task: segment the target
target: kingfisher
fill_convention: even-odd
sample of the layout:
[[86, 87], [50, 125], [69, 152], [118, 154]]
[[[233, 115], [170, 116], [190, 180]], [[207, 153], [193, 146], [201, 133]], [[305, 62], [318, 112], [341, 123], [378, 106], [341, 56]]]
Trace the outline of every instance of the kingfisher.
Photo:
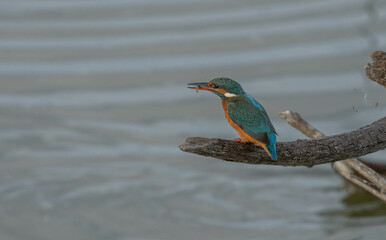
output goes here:
[[220, 97], [227, 121], [237, 132], [241, 136], [234, 141], [242, 142], [250, 142], [258, 146], [262, 147], [273, 160], [277, 160], [276, 145], [276, 131], [270, 120], [268, 115], [262, 105], [250, 95], [245, 92], [239, 83], [229, 78], [221, 77], [219, 78], [215, 78], [208, 82], [202, 82], [188, 83], [189, 87], [187, 88], [196, 89], [196, 91], [203, 90], [209, 91]]

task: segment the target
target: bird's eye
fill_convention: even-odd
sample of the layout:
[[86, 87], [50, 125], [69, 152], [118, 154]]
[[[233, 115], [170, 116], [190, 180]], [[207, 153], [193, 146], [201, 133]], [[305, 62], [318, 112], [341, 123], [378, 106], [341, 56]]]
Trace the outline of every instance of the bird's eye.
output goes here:
[[213, 84], [213, 88], [218, 88], [218, 85], [217, 84]]

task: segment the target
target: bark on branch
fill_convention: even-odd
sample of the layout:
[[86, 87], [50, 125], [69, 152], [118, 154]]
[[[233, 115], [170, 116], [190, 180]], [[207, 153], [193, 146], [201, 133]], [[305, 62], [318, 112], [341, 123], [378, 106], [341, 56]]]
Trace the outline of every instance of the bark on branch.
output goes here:
[[371, 54], [371, 57], [373, 61], [373, 63], [368, 63], [365, 67], [366, 74], [370, 80], [374, 81], [378, 83], [386, 88], [386, 52], [378, 51], [376, 51]]
[[185, 143], [179, 146], [181, 150], [201, 155], [208, 156], [228, 161], [255, 164], [263, 164], [289, 166], [304, 166], [311, 167], [315, 165], [327, 163], [361, 156], [381, 150], [386, 149], [386, 116], [372, 124], [351, 132], [313, 140], [298, 140], [291, 142], [277, 142], [278, 161], [272, 161], [264, 150], [252, 144], [241, 143], [230, 140], [211, 138], [192, 137], [187, 139]]

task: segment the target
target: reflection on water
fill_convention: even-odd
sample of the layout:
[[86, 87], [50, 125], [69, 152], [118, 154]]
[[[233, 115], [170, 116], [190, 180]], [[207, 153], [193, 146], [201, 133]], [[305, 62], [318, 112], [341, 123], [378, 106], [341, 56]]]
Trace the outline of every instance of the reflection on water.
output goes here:
[[[181, 152], [177, 147], [189, 136], [235, 138], [235, 133], [226, 123], [218, 98], [202, 92], [199, 97], [185, 87], [187, 82], [203, 81], [220, 76], [228, 76], [241, 82], [245, 89], [265, 106], [279, 134], [279, 141], [289, 141], [304, 137], [277, 117], [275, 113], [289, 109], [299, 112], [314, 125], [328, 135], [355, 129], [384, 116], [386, 97], [383, 89], [365, 79], [363, 68], [371, 51], [386, 48], [386, 3], [382, 1], [361, 0], [307, 1], [302, 0], [233, 2], [224, 0], [188, 1], [163, 0], [127, 1], [41, 1], [37, 0], [18, 2], [5, 0], [0, 2], [0, 117], [0, 239], [152, 239], [384, 239], [386, 217], [385, 204], [366, 195], [350, 194], [341, 189], [341, 179], [327, 166], [318, 166], [311, 169], [245, 165], [224, 162]], [[370, 160], [384, 159], [384, 151], [369, 155]]]
[[355, 193], [350, 194], [343, 199], [343, 201], [347, 206], [346, 210], [348, 210], [346, 214], [350, 217], [365, 217], [382, 216], [386, 216], [386, 204], [375, 197], [369, 194], [363, 192]]

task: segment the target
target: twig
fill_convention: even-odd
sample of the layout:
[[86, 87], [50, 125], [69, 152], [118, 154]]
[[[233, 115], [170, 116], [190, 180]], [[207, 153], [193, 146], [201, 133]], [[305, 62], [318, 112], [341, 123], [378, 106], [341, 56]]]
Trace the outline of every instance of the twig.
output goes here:
[[[372, 169], [362, 163], [357, 159], [353, 158], [348, 160], [334, 162], [333, 165], [337, 172], [350, 182], [368, 191], [377, 197], [385, 201], [386, 201], [386, 179], [380, 175]], [[325, 135], [312, 126], [301, 117], [297, 112], [286, 111], [278, 114], [280, 117], [285, 120], [291, 125], [303, 133], [307, 136], [311, 138], [320, 138], [325, 137]], [[355, 171], [367, 179], [369, 183], [365, 182], [360, 178], [355, 175], [354, 171]], [[378, 190], [369, 185], [372, 183], [380, 190]]]

